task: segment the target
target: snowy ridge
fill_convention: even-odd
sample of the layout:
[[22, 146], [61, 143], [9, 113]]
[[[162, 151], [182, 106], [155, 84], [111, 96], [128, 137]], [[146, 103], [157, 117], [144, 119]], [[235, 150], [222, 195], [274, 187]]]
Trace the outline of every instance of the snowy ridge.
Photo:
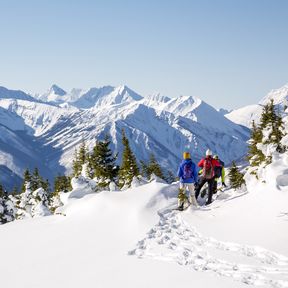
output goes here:
[[258, 104], [254, 105], [249, 105], [235, 110], [227, 114], [225, 114], [225, 117], [233, 122], [250, 128], [253, 120], [257, 123], [259, 122], [263, 106], [270, 102], [270, 100], [274, 100], [274, 104], [278, 105], [279, 109], [279, 111], [283, 111], [283, 107], [284, 108], [288, 106], [288, 84], [287, 84], [282, 87], [278, 89], [275, 89], [269, 92]]
[[53, 84], [49, 90], [46, 93], [38, 95], [38, 94], [34, 96], [36, 98], [44, 102], [58, 103], [62, 103], [67, 101], [67, 97], [63, 97], [68, 93], [58, 86], [54, 84]]
[[18, 99], [22, 100], [35, 101], [35, 99], [31, 96], [27, 94], [22, 91], [18, 90], [10, 90], [4, 87], [0, 86], [0, 99]]
[[265, 105], [265, 104], [269, 103], [269, 102], [272, 98], [274, 102], [274, 104], [286, 105], [287, 107], [288, 101], [288, 84], [287, 84], [282, 87], [278, 89], [275, 89], [270, 92], [261, 100], [259, 104]]

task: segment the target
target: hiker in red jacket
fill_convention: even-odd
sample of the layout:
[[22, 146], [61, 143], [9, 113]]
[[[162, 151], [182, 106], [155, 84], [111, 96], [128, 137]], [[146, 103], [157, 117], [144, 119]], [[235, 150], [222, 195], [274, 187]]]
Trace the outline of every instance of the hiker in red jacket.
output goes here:
[[201, 189], [206, 182], [208, 182], [208, 199], [205, 205], [209, 205], [211, 202], [212, 204], [212, 199], [214, 183], [215, 173], [215, 169], [213, 169], [217, 166], [221, 166], [221, 165], [218, 161], [218, 160], [212, 158], [212, 152], [209, 148], [206, 152], [206, 157], [200, 160], [198, 164], [198, 166], [202, 168], [202, 177], [196, 189], [195, 194], [196, 200], [199, 195]]

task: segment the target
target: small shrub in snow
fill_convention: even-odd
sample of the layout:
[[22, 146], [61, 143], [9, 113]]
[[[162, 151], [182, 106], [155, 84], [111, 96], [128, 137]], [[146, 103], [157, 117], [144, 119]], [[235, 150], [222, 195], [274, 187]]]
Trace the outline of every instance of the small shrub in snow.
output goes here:
[[31, 204], [31, 216], [33, 217], [46, 216], [51, 215], [51, 211], [49, 210], [48, 193], [42, 188], [36, 189], [38, 190], [33, 191], [32, 196], [33, 196], [29, 204]]
[[244, 185], [245, 185], [244, 174], [241, 173], [236, 165], [235, 161], [233, 161], [232, 164], [231, 169], [230, 167], [228, 175], [229, 179], [231, 188], [235, 189], [239, 189], [240, 188]]
[[14, 204], [10, 199], [7, 193], [4, 189], [0, 183], [0, 224], [5, 224], [5, 223], [13, 221], [15, 218], [15, 209]]
[[24, 192], [19, 195], [15, 196], [16, 202], [16, 206], [17, 210], [16, 214], [16, 218], [19, 219], [34, 217], [39, 216], [46, 216], [51, 214], [51, 211], [49, 209], [48, 196], [48, 192], [43, 189], [44, 188], [39, 188], [34, 191], [32, 191], [30, 181], [25, 184], [26, 189], [25, 192]]

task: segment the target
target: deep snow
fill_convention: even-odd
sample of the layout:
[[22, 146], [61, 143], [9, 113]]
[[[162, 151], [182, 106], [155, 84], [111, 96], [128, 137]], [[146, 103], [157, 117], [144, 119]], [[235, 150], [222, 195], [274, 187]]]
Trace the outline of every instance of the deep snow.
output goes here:
[[[249, 284], [261, 287], [288, 287], [288, 210], [287, 206], [288, 194], [288, 187], [283, 187], [278, 191], [274, 182], [256, 185], [251, 177], [247, 190], [218, 192], [218, 196], [211, 206], [198, 209], [189, 208], [184, 212], [174, 211], [178, 184], [167, 185], [156, 181], [124, 191], [91, 193], [88, 187], [74, 184], [74, 190], [61, 196], [64, 206], [57, 210], [58, 215], [17, 221], [0, 226], [1, 244], [6, 248], [2, 250], [0, 268], [2, 272], [1, 283], [8, 287], [40, 288], [51, 287], [170, 287], [216, 287], [245, 287]], [[278, 165], [277, 174], [283, 169]]]

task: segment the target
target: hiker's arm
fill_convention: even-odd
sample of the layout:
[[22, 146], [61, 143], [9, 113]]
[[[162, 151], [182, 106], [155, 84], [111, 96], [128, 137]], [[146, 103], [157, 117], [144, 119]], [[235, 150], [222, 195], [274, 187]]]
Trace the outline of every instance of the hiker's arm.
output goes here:
[[181, 166], [179, 166], [178, 170], [177, 175], [179, 178], [183, 175], [183, 171]]
[[203, 167], [204, 163], [204, 159], [201, 159], [198, 164], [198, 167]]

